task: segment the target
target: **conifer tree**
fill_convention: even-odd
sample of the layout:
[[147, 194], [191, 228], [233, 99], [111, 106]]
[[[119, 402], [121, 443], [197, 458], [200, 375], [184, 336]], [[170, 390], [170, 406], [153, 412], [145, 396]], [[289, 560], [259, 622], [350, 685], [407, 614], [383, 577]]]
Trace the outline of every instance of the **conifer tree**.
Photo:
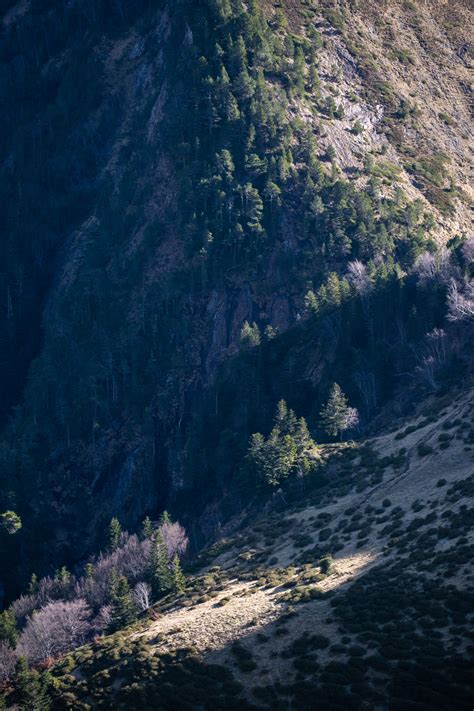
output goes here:
[[16, 618], [12, 610], [8, 609], [0, 613], [0, 641], [4, 641], [9, 643], [14, 648], [17, 640]]
[[108, 583], [109, 597], [112, 602], [113, 599], [117, 588], [119, 577], [119, 576], [116, 569], [112, 568], [110, 575], [110, 578]]
[[116, 517], [113, 517], [109, 525], [108, 534], [108, 547], [111, 552], [115, 551], [119, 546], [121, 538], [122, 533], [122, 529], [121, 525], [119, 521]]
[[149, 539], [152, 537], [154, 530], [153, 524], [150, 518], [147, 516], [144, 520], [142, 524], [142, 538], [145, 539]]
[[36, 574], [32, 573], [29, 584], [28, 585], [28, 589], [27, 587], [28, 594], [33, 595], [37, 593], [38, 589], [38, 578]]
[[171, 524], [172, 522], [171, 518], [168, 512], [168, 511], [165, 510], [161, 515], [159, 521], [159, 525], [160, 527], [166, 524], [167, 525]]
[[258, 326], [255, 322], [251, 324], [247, 321], [245, 321], [241, 330], [240, 335], [240, 339], [241, 343], [244, 348], [252, 348], [256, 346], [260, 345], [261, 339], [261, 335], [260, 330]]
[[20, 518], [16, 512], [10, 510], [6, 511], [0, 515], [0, 528], [4, 529], [8, 534], [12, 535], [22, 528], [22, 523]]
[[327, 434], [332, 437], [341, 436], [347, 430], [355, 426], [358, 422], [358, 414], [355, 408], [349, 407], [347, 398], [337, 383], [334, 383], [331, 389], [328, 401], [320, 413], [323, 426]]
[[120, 576], [113, 588], [112, 596], [112, 614], [110, 626], [112, 632], [124, 627], [134, 622], [137, 616], [137, 612], [128, 581], [126, 577]]
[[295, 52], [293, 68], [294, 74], [294, 79], [299, 95], [302, 96], [304, 95], [305, 87], [305, 76], [306, 66], [304, 53], [301, 47], [298, 47]]
[[164, 593], [170, 589], [172, 585], [171, 575], [169, 569], [167, 549], [162, 536], [159, 530], [154, 536], [151, 558], [151, 582], [154, 595], [158, 596]]
[[70, 580], [70, 574], [66, 566], [62, 567], [56, 571], [55, 576], [55, 580], [62, 583], [67, 584]]
[[266, 482], [272, 486], [277, 486], [292, 473], [305, 474], [312, 468], [310, 451], [315, 449], [315, 444], [310, 435], [306, 422], [303, 418], [297, 419], [294, 411], [289, 408], [283, 399], [277, 405], [274, 427], [266, 440], [260, 433], [252, 435], [249, 450], [249, 459], [256, 467]]
[[18, 709], [21, 711], [48, 711], [51, 707], [51, 700], [48, 695], [47, 686], [37, 671], [30, 671], [25, 657], [20, 657], [17, 662], [15, 670], [14, 681], [18, 699]]
[[179, 556], [176, 554], [173, 559], [172, 564], [171, 577], [172, 575], [172, 585], [173, 591], [177, 594], [182, 594], [185, 589], [185, 577], [181, 567]]

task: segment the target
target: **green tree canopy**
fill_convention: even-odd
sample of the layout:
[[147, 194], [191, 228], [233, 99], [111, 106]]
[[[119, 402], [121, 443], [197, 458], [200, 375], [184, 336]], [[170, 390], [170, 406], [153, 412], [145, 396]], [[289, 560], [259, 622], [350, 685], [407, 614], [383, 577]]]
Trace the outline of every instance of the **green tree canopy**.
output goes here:
[[119, 546], [121, 538], [122, 532], [122, 528], [120, 522], [115, 516], [111, 521], [109, 525], [108, 534], [108, 547], [110, 551], [115, 551]]
[[341, 436], [346, 431], [354, 427], [358, 424], [359, 419], [357, 410], [349, 406], [347, 398], [337, 383], [334, 383], [331, 388], [329, 398], [326, 404], [321, 411], [320, 415], [323, 427], [327, 434], [332, 437]]
[[0, 527], [4, 529], [8, 534], [12, 535], [22, 528], [22, 523], [20, 518], [18, 514], [14, 511], [8, 510], [0, 515]]
[[112, 616], [110, 625], [111, 631], [115, 631], [124, 627], [134, 622], [137, 616], [137, 612], [128, 581], [126, 577], [120, 576], [118, 579], [113, 581], [111, 593], [112, 607]]
[[277, 406], [273, 428], [266, 439], [261, 433], [255, 433], [251, 438], [248, 457], [266, 483], [272, 486], [277, 486], [291, 474], [303, 475], [308, 473], [317, 463], [316, 446], [309, 432], [306, 421], [302, 418], [298, 419], [293, 410], [288, 407], [285, 401], [281, 400]]
[[151, 559], [151, 563], [150, 580], [155, 597], [159, 596], [168, 591], [172, 586], [172, 580], [170, 571], [167, 550], [162, 535], [159, 531], [154, 535]]

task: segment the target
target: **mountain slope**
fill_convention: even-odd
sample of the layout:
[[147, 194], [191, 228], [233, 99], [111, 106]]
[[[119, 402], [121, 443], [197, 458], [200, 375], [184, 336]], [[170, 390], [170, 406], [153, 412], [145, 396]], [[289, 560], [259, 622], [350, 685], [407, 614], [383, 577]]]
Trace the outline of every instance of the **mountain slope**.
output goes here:
[[471, 392], [428, 401], [425, 411], [390, 434], [355, 445], [332, 446], [322, 453], [327, 460], [326, 485], [322, 490], [315, 479], [307, 482], [305, 492], [278, 492], [264, 511], [233, 524], [227, 536], [202, 555], [202, 566], [188, 582], [187, 591], [179, 601], [163, 602], [135, 629], [97, 640], [92, 646], [79, 650], [52, 668], [57, 708], [182, 708], [314, 708], [315, 697], [324, 708], [424, 708], [468, 709], [472, 687], [472, 547], [473, 434], [471, 425], [474, 403]]
[[[19, 510], [24, 526], [18, 537], [8, 543], [7, 583], [14, 589], [34, 571], [48, 572], [64, 561], [74, 566], [101, 542], [102, 531], [115, 514], [132, 530], [144, 516], [170, 507], [195, 525], [198, 547], [253, 497], [254, 484], [244, 472], [249, 435], [269, 428], [276, 402], [284, 396], [319, 436], [319, 409], [336, 377], [361, 411], [363, 429], [390, 410], [407, 411], [422, 392], [470, 370], [469, 326], [447, 323], [446, 293], [450, 277], [469, 279], [473, 266], [462, 250], [468, 227], [468, 49], [465, 35], [471, 10], [458, 5], [447, 21], [443, 4], [282, 3], [197, 2], [94, 2], [66, 7], [54, 2], [11, 3], [3, 19], [3, 57], [7, 71], [2, 96], [8, 121], [2, 146], [6, 209], [2, 285], [3, 417], [1, 508]], [[420, 372], [435, 328], [449, 330], [447, 354], [430, 384]], [[347, 270], [355, 262], [363, 263], [371, 296], [360, 295]], [[436, 276], [426, 289], [417, 260], [426, 251], [434, 255]], [[258, 326], [249, 345], [241, 337], [245, 322]], [[441, 245], [450, 244], [449, 260]]]

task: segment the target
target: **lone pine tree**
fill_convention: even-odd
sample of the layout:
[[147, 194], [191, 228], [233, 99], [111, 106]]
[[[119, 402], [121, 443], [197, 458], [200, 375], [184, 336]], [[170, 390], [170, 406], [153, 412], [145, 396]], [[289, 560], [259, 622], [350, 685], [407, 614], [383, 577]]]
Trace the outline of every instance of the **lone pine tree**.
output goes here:
[[326, 404], [321, 411], [320, 415], [322, 424], [326, 433], [332, 437], [341, 436], [346, 431], [354, 427], [358, 424], [359, 419], [357, 410], [349, 406], [347, 398], [337, 383], [334, 383], [331, 388], [329, 398]]

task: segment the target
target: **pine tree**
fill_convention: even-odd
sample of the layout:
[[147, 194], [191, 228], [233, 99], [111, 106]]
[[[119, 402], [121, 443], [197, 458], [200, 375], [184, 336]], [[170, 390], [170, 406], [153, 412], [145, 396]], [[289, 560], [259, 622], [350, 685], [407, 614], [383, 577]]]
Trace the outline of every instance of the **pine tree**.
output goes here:
[[293, 67], [294, 79], [299, 95], [302, 96], [304, 95], [305, 87], [305, 81], [306, 65], [304, 53], [301, 47], [298, 47], [295, 52], [294, 61]]
[[113, 588], [112, 596], [112, 615], [110, 627], [112, 632], [129, 625], [136, 620], [137, 612], [128, 581], [126, 577], [120, 576]]
[[119, 521], [116, 517], [113, 517], [109, 525], [108, 534], [108, 547], [111, 552], [115, 551], [119, 546], [121, 538], [122, 533], [122, 529], [121, 525]]
[[20, 518], [16, 512], [10, 510], [6, 511], [0, 515], [0, 527], [4, 530], [10, 535], [12, 535], [22, 528], [22, 523]]
[[150, 518], [147, 516], [144, 520], [142, 524], [142, 538], [145, 539], [150, 539], [153, 535], [154, 529], [153, 524]]
[[171, 577], [172, 575], [172, 587], [173, 591], [177, 594], [182, 594], [185, 589], [185, 577], [181, 567], [179, 556], [176, 554], [173, 559], [172, 564]]
[[165, 509], [161, 515], [159, 521], [159, 527], [163, 526], [164, 525], [168, 525], [172, 523], [172, 522], [171, 518], [169, 514]]
[[260, 345], [261, 341], [261, 335], [260, 330], [258, 326], [255, 322], [251, 324], [247, 321], [245, 321], [242, 327], [240, 334], [240, 339], [241, 343], [244, 348], [252, 348]]
[[167, 549], [162, 536], [159, 530], [154, 537], [151, 558], [151, 575], [150, 575], [153, 592], [155, 596], [161, 595], [170, 589], [172, 585], [171, 575], [169, 570]]
[[0, 641], [4, 641], [9, 643], [14, 648], [17, 640], [16, 618], [12, 610], [8, 609], [3, 611], [0, 615]]
[[328, 277], [326, 284], [328, 297], [330, 305], [335, 306], [339, 306], [341, 302], [341, 290], [340, 281], [338, 276], [335, 272], [331, 272]]
[[310, 435], [306, 422], [303, 417], [298, 420], [293, 410], [288, 407], [286, 401], [280, 400], [277, 406], [273, 428], [266, 440], [260, 433], [252, 434], [248, 455], [250, 460], [267, 484], [277, 486], [292, 473], [306, 474], [312, 467], [310, 450], [314, 450], [316, 446]]
[[349, 407], [347, 399], [338, 384], [334, 383], [331, 389], [329, 398], [326, 404], [320, 413], [323, 426], [327, 434], [334, 438], [339, 435], [342, 437], [343, 432], [357, 425], [358, 421], [358, 414], [355, 408]]
[[111, 602], [114, 597], [116, 592], [119, 579], [119, 576], [116, 569], [112, 568], [108, 584], [109, 598]]
[[28, 594], [33, 595], [37, 593], [38, 591], [38, 578], [36, 574], [32, 573], [29, 584], [28, 585], [28, 589], [27, 587]]
[[292, 436], [295, 434], [297, 426], [297, 419], [293, 410], [288, 407], [285, 400], [280, 400], [277, 406], [277, 409], [275, 417], [275, 425], [278, 429], [280, 435], [283, 436], [288, 435]]
[[70, 574], [66, 566], [63, 566], [63, 567], [57, 570], [55, 574], [55, 580], [62, 583], [67, 584], [70, 580]]
[[18, 708], [22, 711], [48, 711], [51, 707], [51, 700], [48, 694], [47, 685], [43, 680], [38, 672], [29, 670], [27, 662], [24, 657], [20, 657], [16, 665], [14, 679], [15, 686], [18, 698]]

